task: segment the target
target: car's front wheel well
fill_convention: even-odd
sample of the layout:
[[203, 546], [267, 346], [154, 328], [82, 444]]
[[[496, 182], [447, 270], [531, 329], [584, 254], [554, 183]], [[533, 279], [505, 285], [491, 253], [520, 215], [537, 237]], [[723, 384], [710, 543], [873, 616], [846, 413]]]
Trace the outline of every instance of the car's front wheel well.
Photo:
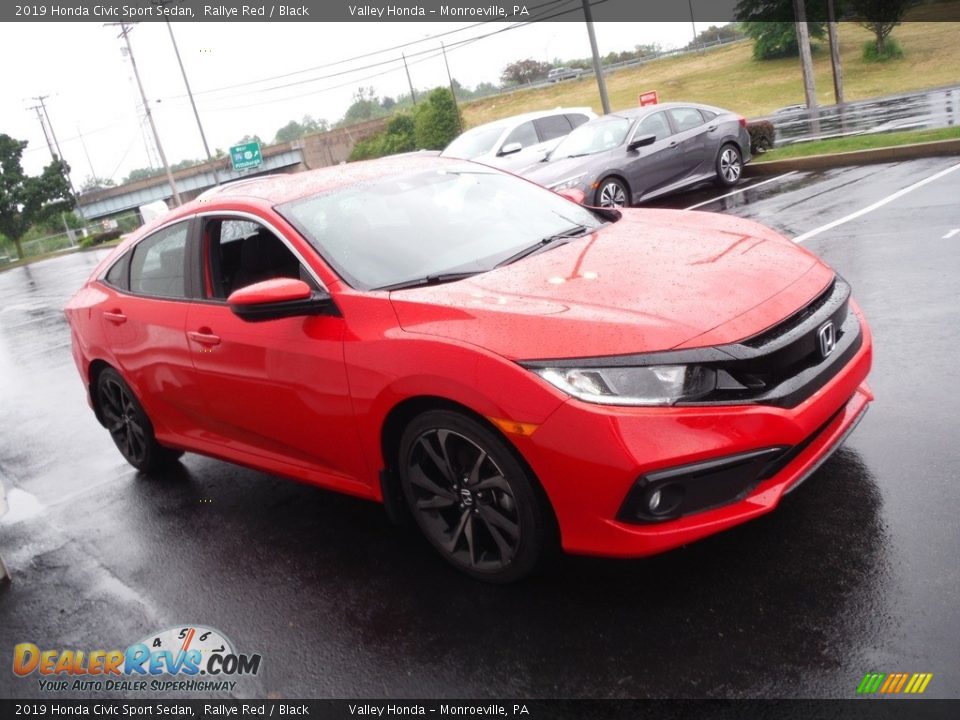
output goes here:
[[549, 497], [527, 461], [506, 435], [485, 417], [466, 406], [444, 398], [433, 396], [421, 396], [405, 400], [391, 409], [384, 421], [381, 432], [381, 450], [385, 466], [381, 472], [381, 488], [387, 513], [394, 522], [405, 522], [410, 518], [397, 471], [401, 438], [405, 429], [416, 416], [431, 410], [447, 410], [465, 415], [481, 423], [501, 437], [516, 459], [534, 481], [534, 490], [547, 512], [553, 536], [559, 543], [559, 526]]

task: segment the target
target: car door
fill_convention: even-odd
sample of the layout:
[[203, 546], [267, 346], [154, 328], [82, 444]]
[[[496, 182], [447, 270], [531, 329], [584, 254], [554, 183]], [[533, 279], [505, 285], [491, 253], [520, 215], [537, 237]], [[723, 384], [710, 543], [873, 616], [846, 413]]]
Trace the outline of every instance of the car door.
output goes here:
[[713, 143], [710, 134], [710, 130], [699, 109], [692, 107], [678, 107], [667, 110], [677, 133], [676, 137], [683, 157], [683, 173], [680, 179], [698, 176], [698, 172], [702, 173], [702, 167], [712, 160]]
[[627, 149], [633, 139], [651, 135], [655, 137], [654, 143], [631, 150], [626, 149], [625, 174], [635, 201], [671, 183], [682, 171], [682, 153], [664, 110], [646, 116], [636, 124], [626, 143]]
[[162, 438], [170, 433], [189, 434], [204, 417], [205, 406], [195, 381], [185, 330], [190, 304], [187, 271], [193, 221], [186, 219], [168, 225], [143, 238], [113, 264], [101, 280], [106, 292], [104, 300], [98, 305], [104, 339], [120, 372], [131, 386], [154, 423], [158, 436]]
[[[537, 147], [541, 143], [533, 120], [521, 123], [508, 134], [497, 149], [497, 166], [509, 170], [526, 167], [538, 162], [540, 158], [537, 154]], [[505, 155], [501, 154], [504, 148], [518, 143], [522, 149]]]
[[569, 134], [573, 128], [566, 114], [558, 114], [535, 119], [534, 124], [537, 130], [540, 142], [535, 148], [535, 160], [538, 162], [544, 158], [546, 154], [553, 150], [565, 136]]
[[316, 289], [322, 286], [292, 243], [264, 218], [246, 214], [226, 213], [203, 215], [199, 244], [202, 298], [190, 308], [186, 326], [192, 360], [203, 391], [211, 426], [218, 442], [276, 463], [287, 463], [315, 471], [318, 482], [350, 490], [340, 482], [360, 474], [361, 451], [355, 429], [343, 355], [344, 320], [337, 312], [253, 322], [239, 319], [226, 303], [230, 293], [249, 284], [277, 277], [301, 278]]

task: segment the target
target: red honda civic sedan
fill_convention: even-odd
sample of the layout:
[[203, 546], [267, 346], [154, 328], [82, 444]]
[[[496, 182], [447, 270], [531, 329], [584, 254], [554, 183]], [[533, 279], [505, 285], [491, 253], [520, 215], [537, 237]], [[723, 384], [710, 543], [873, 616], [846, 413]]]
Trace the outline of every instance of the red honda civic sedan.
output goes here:
[[93, 410], [127, 460], [142, 472], [156, 471], [190, 450], [384, 503], [393, 517], [410, 516], [443, 558], [473, 577], [504, 583], [528, 574], [553, 545], [572, 553], [627, 557], [650, 555], [697, 540], [770, 511], [834, 451], [863, 415], [872, 397], [865, 383], [871, 362], [871, 335], [847, 283], [816, 257], [763, 225], [718, 214], [656, 210], [589, 209], [513, 175], [463, 161], [409, 157], [240, 181], [210, 191], [139, 231], [107, 256], [67, 306], [75, 359]]

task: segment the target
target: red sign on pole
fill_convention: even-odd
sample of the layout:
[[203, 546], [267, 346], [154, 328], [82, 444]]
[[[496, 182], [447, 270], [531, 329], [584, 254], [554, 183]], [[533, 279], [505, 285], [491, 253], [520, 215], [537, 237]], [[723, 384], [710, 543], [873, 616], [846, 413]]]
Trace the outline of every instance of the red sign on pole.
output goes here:
[[647, 92], [641, 93], [638, 97], [639, 104], [641, 107], [645, 106], [658, 104], [658, 96], [656, 91], [649, 91]]

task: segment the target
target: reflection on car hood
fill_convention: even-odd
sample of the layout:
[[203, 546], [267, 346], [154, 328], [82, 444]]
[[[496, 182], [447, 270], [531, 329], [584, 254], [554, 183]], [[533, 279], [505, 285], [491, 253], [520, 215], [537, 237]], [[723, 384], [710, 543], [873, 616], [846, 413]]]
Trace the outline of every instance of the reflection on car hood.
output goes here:
[[591, 234], [482, 275], [449, 284], [392, 292], [391, 299], [405, 331], [434, 335], [477, 345], [511, 359], [531, 359], [615, 355], [733, 342], [761, 332], [806, 304], [832, 280], [833, 272], [817, 258], [767, 228], [751, 221], [707, 213], [660, 210], [626, 210], [621, 220]]
[[547, 187], [565, 179], [589, 172], [593, 168], [607, 155], [608, 151], [597, 153], [580, 157], [555, 159], [540, 163], [528, 168], [521, 174], [528, 179], [540, 185]]

